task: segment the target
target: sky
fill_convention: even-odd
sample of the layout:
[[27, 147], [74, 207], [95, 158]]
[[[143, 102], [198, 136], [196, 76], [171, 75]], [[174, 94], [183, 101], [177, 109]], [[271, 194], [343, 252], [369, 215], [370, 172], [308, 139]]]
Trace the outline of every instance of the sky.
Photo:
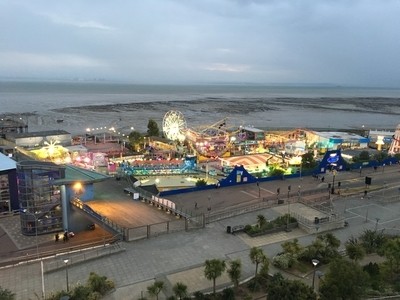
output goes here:
[[128, 81], [134, 83], [162, 83], [166, 84], [209, 83], [300, 84], [325, 84], [380, 87], [400, 87], [400, 1], [396, 0], [173, 0], [91, 0], [0, 0], [0, 78], [64, 79]]

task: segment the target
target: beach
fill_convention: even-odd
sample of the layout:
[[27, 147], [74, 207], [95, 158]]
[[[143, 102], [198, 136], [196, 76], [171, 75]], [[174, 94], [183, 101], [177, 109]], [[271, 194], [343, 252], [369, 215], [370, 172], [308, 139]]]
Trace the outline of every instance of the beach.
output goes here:
[[[279, 89], [252, 87], [243, 88], [226, 86], [218, 87], [173, 87], [148, 87], [137, 88], [121, 86], [112, 86], [112, 93], [107, 90], [107, 85], [102, 85], [100, 90], [94, 86], [83, 86], [65, 85], [38, 88], [21, 86], [0, 90], [1, 118], [19, 119], [28, 125], [30, 132], [58, 129], [62, 129], [74, 134], [80, 134], [89, 129], [101, 132], [113, 126], [117, 131], [127, 134], [133, 129], [145, 134], [149, 119], [155, 120], [162, 131], [163, 116], [170, 110], [181, 111], [186, 121], [187, 127], [195, 129], [213, 124], [225, 119], [228, 128], [236, 129], [240, 126], [251, 126], [265, 130], [280, 128], [356, 129], [383, 129], [394, 130], [399, 122], [400, 110], [396, 91], [388, 90], [362, 90], [309, 88], [305, 89]], [[21, 92], [22, 87], [26, 88]]]

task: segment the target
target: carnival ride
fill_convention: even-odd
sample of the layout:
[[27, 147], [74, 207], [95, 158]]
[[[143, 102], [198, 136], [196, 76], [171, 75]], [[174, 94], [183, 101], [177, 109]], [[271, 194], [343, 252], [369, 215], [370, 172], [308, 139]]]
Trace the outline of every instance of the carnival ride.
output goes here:
[[227, 152], [229, 151], [232, 146], [232, 144], [236, 139], [237, 132], [237, 128], [229, 128], [228, 123], [228, 119], [224, 118], [216, 123], [202, 127], [194, 129], [187, 129], [186, 133], [186, 137], [190, 147], [198, 154], [204, 157], [209, 158], [215, 158], [223, 156]]
[[173, 110], [167, 112], [164, 116], [163, 121], [163, 131], [166, 137], [171, 140], [173, 141], [177, 141], [177, 140], [181, 142], [185, 139], [185, 132], [187, 128], [186, 120], [181, 112]]
[[195, 128], [188, 128], [183, 114], [179, 111], [171, 110], [164, 115], [163, 122], [163, 132], [168, 139], [181, 142], [186, 141], [190, 149], [191, 149], [198, 155], [208, 158], [213, 158], [222, 156], [229, 150], [233, 141], [240, 138], [240, 136], [236, 136], [238, 129], [232, 129], [228, 128], [227, 117], [213, 124]]
[[171, 175], [192, 174], [197, 173], [196, 168], [196, 158], [192, 156], [187, 156], [182, 160], [148, 161], [144, 161], [122, 162], [119, 167], [122, 172], [128, 175], [139, 176], [150, 176], [167, 175]]

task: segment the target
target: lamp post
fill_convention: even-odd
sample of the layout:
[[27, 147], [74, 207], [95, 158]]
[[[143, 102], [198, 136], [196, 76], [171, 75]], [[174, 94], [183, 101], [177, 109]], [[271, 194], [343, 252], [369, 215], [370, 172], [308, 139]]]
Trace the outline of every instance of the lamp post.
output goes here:
[[300, 172], [299, 175], [301, 181], [302, 179], [302, 166], [303, 164], [302, 159], [301, 157], [300, 164]]
[[334, 194], [335, 190], [335, 182], [336, 170], [333, 170], [333, 174], [332, 185], [332, 189], [331, 193]]
[[301, 198], [301, 187], [299, 184], [298, 189], [298, 202], [300, 202]]
[[288, 211], [287, 209], [287, 218], [286, 231], [288, 232], [290, 231], [289, 227], [290, 215], [290, 203], [289, 199], [291, 187], [289, 184], [288, 188], [288, 192], [287, 207]]
[[312, 288], [314, 292], [315, 289], [315, 282], [316, 266], [319, 264], [319, 260], [316, 259], [312, 259], [312, 263], [314, 267], [313, 275]]
[[67, 292], [69, 292], [69, 286], [68, 271], [68, 264], [69, 260], [68, 259], [64, 259], [63, 261], [65, 265], [66, 273], [66, 282]]

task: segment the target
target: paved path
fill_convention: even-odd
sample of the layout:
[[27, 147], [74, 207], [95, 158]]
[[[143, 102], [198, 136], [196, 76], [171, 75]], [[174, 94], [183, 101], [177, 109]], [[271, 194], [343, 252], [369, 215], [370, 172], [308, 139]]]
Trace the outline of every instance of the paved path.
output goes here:
[[[105, 299], [137, 299], [146, 292], [147, 287], [157, 279], [163, 280], [169, 289], [160, 295], [160, 299], [164, 299], [171, 294], [170, 289], [176, 282], [180, 281], [186, 284], [191, 292], [199, 290], [206, 292], [211, 290], [212, 283], [204, 278], [203, 272], [205, 260], [215, 258], [230, 260], [240, 258], [243, 265], [243, 280], [250, 277], [254, 274], [254, 266], [249, 259], [249, 252], [251, 247], [259, 245], [270, 258], [281, 251], [281, 243], [285, 240], [298, 238], [302, 245], [307, 245], [315, 239], [315, 235], [308, 235], [302, 231], [297, 229], [290, 232], [280, 233], [251, 239], [241, 234], [234, 235], [226, 233], [226, 227], [243, 224], [255, 223], [257, 215], [264, 214], [268, 219], [277, 213], [272, 209], [266, 209], [238, 216], [210, 224], [204, 229], [166, 234], [150, 239], [120, 244], [126, 251], [119, 251], [101, 258], [70, 265], [68, 269], [69, 282], [71, 286], [85, 282], [91, 271], [104, 275], [116, 282], [116, 290]], [[356, 236], [366, 229], [379, 228], [400, 229], [399, 211], [400, 206], [399, 202], [382, 203], [378, 201], [372, 192], [369, 199], [362, 199], [358, 196], [333, 200], [336, 209], [343, 211], [351, 226], [334, 231], [335, 235], [343, 242], [352, 236]], [[41, 296], [42, 286], [41, 266], [39, 262], [32, 262], [0, 269], [0, 286], [14, 291], [17, 295], [17, 299], [33, 299], [35, 294]], [[46, 296], [53, 291], [61, 290], [66, 287], [66, 269], [60, 269], [43, 275]], [[48, 265], [57, 262], [61, 265], [62, 259], [74, 256], [67, 251], [62, 255], [43, 261], [44, 269]], [[358, 180], [358, 174], [352, 173], [340, 174], [344, 180]], [[390, 169], [388, 166], [385, 170], [391, 178], [399, 177], [398, 169]], [[229, 283], [226, 274], [216, 281], [220, 288]], [[263, 183], [262, 187], [268, 190], [275, 190], [277, 182]], [[302, 185], [319, 185], [311, 178], [303, 178]], [[310, 283], [313, 277], [307, 274], [302, 280]], [[298, 179], [291, 181], [287, 179], [286, 184], [290, 182], [292, 186], [298, 185]], [[223, 197], [231, 197], [238, 191], [229, 194], [227, 189]], [[31, 240], [31, 245], [34, 249], [34, 238], [24, 237]], [[16, 245], [24, 242], [15, 240]], [[294, 275], [286, 274], [286, 276], [296, 278]], [[272, 266], [271, 271], [276, 271]], [[227, 201], [222, 197], [221, 201]], [[4, 229], [4, 224], [0, 222]]]

